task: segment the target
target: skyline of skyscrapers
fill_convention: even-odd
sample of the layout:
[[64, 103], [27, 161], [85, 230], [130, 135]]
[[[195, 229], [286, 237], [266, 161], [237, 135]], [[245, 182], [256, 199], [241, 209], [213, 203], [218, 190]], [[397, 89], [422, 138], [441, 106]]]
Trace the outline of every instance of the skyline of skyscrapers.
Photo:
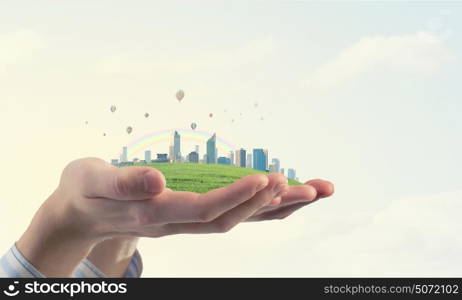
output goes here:
[[[284, 175], [285, 171], [281, 166], [279, 158], [272, 158], [270, 165], [269, 163], [270, 159], [268, 153], [268, 149], [258, 148], [252, 149], [252, 152], [243, 148], [233, 151], [228, 152], [228, 156], [222, 156], [218, 157], [217, 138], [216, 132], [206, 141], [206, 152], [200, 160], [199, 145], [194, 145], [194, 150], [184, 157], [181, 154], [181, 136], [178, 131], [174, 131], [173, 136], [173, 141], [169, 148], [169, 154], [158, 153], [156, 161], [152, 159], [152, 150], [145, 150], [144, 155], [144, 160], [140, 160], [135, 157], [132, 162], [128, 162], [128, 147], [124, 146], [120, 155], [120, 162], [116, 159], [111, 159], [111, 164], [120, 166], [125, 165], [157, 163], [162, 162], [183, 162], [200, 163], [215, 164], [234, 165], [240, 167], [252, 168], [261, 171], [273, 173], [280, 173]], [[287, 171], [287, 178], [297, 180], [295, 169], [289, 168]]]

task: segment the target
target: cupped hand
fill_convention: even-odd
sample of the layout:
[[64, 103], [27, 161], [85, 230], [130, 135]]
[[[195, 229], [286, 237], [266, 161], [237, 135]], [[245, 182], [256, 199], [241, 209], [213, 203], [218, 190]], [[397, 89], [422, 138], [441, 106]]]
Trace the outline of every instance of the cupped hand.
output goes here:
[[[272, 201], [285, 195], [288, 191], [287, 179], [281, 174], [255, 174], [240, 179], [228, 186], [213, 190], [204, 194], [189, 192], [172, 191], [165, 188], [165, 179], [159, 171], [149, 167], [117, 168], [99, 159], [81, 159], [72, 163], [64, 170], [60, 184], [52, 200], [55, 207], [65, 206], [66, 223], [70, 225], [75, 224], [87, 235], [92, 236], [96, 239], [124, 235], [146, 237], [159, 237], [172, 234], [191, 233], [213, 233], [226, 232], [238, 224], [254, 216]], [[78, 232], [76, 227], [72, 232]]]
[[148, 167], [117, 168], [99, 159], [88, 158], [74, 161], [67, 166], [62, 174], [59, 186], [38, 210], [29, 226], [16, 244], [20, 252], [39, 270], [47, 276], [57, 277], [70, 276], [81, 260], [86, 257], [95, 246], [108, 239], [115, 237], [127, 238], [146, 237], [159, 237], [167, 235], [187, 233], [224, 233], [243, 221], [259, 221], [286, 217], [301, 207], [323, 197], [330, 196], [334, 191], [331, 183], [320, 180], [309, 181], [303, 186], [288, 187], [287, 180], [282, 174], [254, 174], [238, 180], [232, 184], [203, 194], [188, 192], [170, 191], [165, 185], [165, 178], [159, 171]]

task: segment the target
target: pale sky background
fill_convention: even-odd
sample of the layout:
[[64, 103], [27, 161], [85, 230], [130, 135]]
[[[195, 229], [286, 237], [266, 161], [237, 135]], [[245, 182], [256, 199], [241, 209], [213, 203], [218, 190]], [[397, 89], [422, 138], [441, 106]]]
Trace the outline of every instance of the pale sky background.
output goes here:
[[[461, 78], [462, 22], [462, 2], [416, 2], [400, 3], [360, 2], [316, 3], [305, 1], [211, 2], [97, 1], [0, 1], [0, 104], [2, 191], [0, 218], [3, 225], [0, 249], [7, 250], [25, 229], [36, 210], [57, 185], [61, 170], [69, 162], [79, 157], [96, 156], [107, 160], [117, 156], [122, 146], [149, 132], [173, 128], [185, 128], [195, 121], [201, 131], [214, 132], [238, 146], [268, 148], [271, 156], [280, 158], [283, 166], [296, 168], [300, 179], [324, 178], [336, 183], [336, 195], [312, 205], [283, 221], [243, 225], [224, 235], [178, 236], [141, 241], [140, 249], [145, 263], [145, 276], [462, 276], [459, 256], [462, 249], [460, 213], [462, 208]], [[178, 104], [173, 95], [179, 87], [187, 92], [182, 104]], [[135, 128], [129, 137], [123, 130], [129, 125]], [[108, 112], [112, 103], [118, 107], [116, 115]], [[142, 116], [146, 111], [152, 115], [147, 120]]]

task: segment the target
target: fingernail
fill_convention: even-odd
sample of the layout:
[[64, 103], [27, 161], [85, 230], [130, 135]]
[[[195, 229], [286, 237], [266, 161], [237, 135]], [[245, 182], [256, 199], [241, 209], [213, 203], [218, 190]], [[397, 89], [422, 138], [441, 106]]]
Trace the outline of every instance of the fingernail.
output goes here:
[[154, 193], [159, 191], [159, 186], [157, 183], [158, 181], [156, 177], [157, 177], [156, 175], [151, 172], [147, 172], [144, 176], [144, 180], [145, 188], [146, 192], [150, 193]]
[[269, 202], [268, 206], [278, 206], [281, 202], [282, 201], [281, 197], [277, 197], [277, 198], [272, 199], [270, 203]]
[[286, 193], [286, 192], [288, 185], [286, 184], [277, 184], [273, 189], [274, 198], [280, 197], [281, 196]]

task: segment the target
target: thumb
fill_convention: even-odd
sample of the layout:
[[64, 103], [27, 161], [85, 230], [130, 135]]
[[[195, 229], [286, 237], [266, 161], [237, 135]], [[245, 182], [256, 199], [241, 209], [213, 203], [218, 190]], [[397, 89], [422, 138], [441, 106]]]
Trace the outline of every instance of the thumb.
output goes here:
[[165, 178], [162, 173], [155, 169], [147, 167], [127, 167], [119, 168], [108, 165], [104, 165], [99, 168], [95, 168], [89, 175], [86, 181], [87, 191], [86, 196], [94, 198], [99, 197], [120, 200], [144, 200], [152, 197], [164, 191], [166, 185]]

